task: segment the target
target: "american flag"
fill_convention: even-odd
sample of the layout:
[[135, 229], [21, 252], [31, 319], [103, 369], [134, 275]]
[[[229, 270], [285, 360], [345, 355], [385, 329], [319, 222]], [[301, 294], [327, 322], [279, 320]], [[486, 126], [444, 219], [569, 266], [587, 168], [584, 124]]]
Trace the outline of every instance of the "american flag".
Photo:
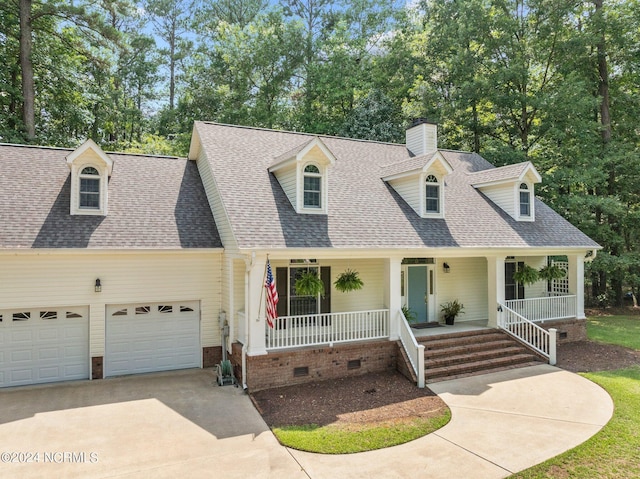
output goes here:
[[274, 323], [278, 316], [277, 311], [277, 304], [279, 300], [275, 282], [269, 260], [267, 258], [267, 269], [265, 287], [267, 291], [266, 296], [266, 319], [269, 327], [274, 328]]

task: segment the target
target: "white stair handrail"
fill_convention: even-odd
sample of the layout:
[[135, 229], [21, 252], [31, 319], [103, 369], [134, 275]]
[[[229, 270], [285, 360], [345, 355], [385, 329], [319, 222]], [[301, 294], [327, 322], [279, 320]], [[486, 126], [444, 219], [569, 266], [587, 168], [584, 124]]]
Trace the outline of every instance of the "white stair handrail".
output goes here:
[[420, 389], [425, 387], [425, 377], [424, 354], [424, 345], [418, 343], [401, 309], [398, 313], [399, 334], [400, 340], [412, 366], [417, 378], [417, 385]]
[[557, 330], [552, 328], [547, 331], [528, 319], [504, 304], [498, 303], [498, 326], [510, 335], [548, 359], [550, 365], [555, 365], [557, 361]]

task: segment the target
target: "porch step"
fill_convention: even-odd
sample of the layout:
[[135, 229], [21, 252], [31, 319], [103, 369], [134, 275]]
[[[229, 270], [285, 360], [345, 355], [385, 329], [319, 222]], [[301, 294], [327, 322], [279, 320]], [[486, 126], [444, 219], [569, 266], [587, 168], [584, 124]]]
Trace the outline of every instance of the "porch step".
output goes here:
[[503, 332], [493, 329], [481, 330], [439, 335], [423, 338], [419, 341], [425, 346], [425, 376], [427, 382], [439, 381], [500, 370], [539, 364], [543, 361], [539, 356]]

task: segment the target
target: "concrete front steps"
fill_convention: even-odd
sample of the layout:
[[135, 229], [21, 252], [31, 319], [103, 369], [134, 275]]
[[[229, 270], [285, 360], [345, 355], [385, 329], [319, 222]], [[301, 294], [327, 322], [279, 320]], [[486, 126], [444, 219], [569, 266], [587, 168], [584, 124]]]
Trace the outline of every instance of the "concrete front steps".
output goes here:
[[521, 344], [504, 332], [494, 329], [483, 329], [457, 333], [437, 335], [420, 338], [419, 342], [425, 346], [425, 372], [426, 382], [429, 383], [503, 370], [540, 364], [544, 362], [543, 358]]

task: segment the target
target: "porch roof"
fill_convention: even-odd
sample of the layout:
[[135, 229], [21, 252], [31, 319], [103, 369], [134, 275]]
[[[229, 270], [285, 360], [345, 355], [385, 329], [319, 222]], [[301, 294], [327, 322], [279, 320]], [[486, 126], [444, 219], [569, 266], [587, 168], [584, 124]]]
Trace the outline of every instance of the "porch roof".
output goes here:
[[[194, 127], [216, 178], [219, 193], [239, 248], [279, 249], [290, 248], [440, 248], [463, 247], [508, 248], [598, 248], [596, 243], [539, 200], [535, 200], [536, 222], [517, 222], [472, 186], [471, 174], [495, 168], [478, 154], [458, 151], [439, 150], [454, 171], [445, 177], [445, 219], [422, 218], [379, 176], [383, 166], [408, 161], [410, 154], [404, 145], [227, 125], [197, 121]], [[275, 176], [267, 171], [274, 158], [293, 150], [305, 141], [320, 138], [337, 159], [328, 177], [328, 215], [297, 214]]]

